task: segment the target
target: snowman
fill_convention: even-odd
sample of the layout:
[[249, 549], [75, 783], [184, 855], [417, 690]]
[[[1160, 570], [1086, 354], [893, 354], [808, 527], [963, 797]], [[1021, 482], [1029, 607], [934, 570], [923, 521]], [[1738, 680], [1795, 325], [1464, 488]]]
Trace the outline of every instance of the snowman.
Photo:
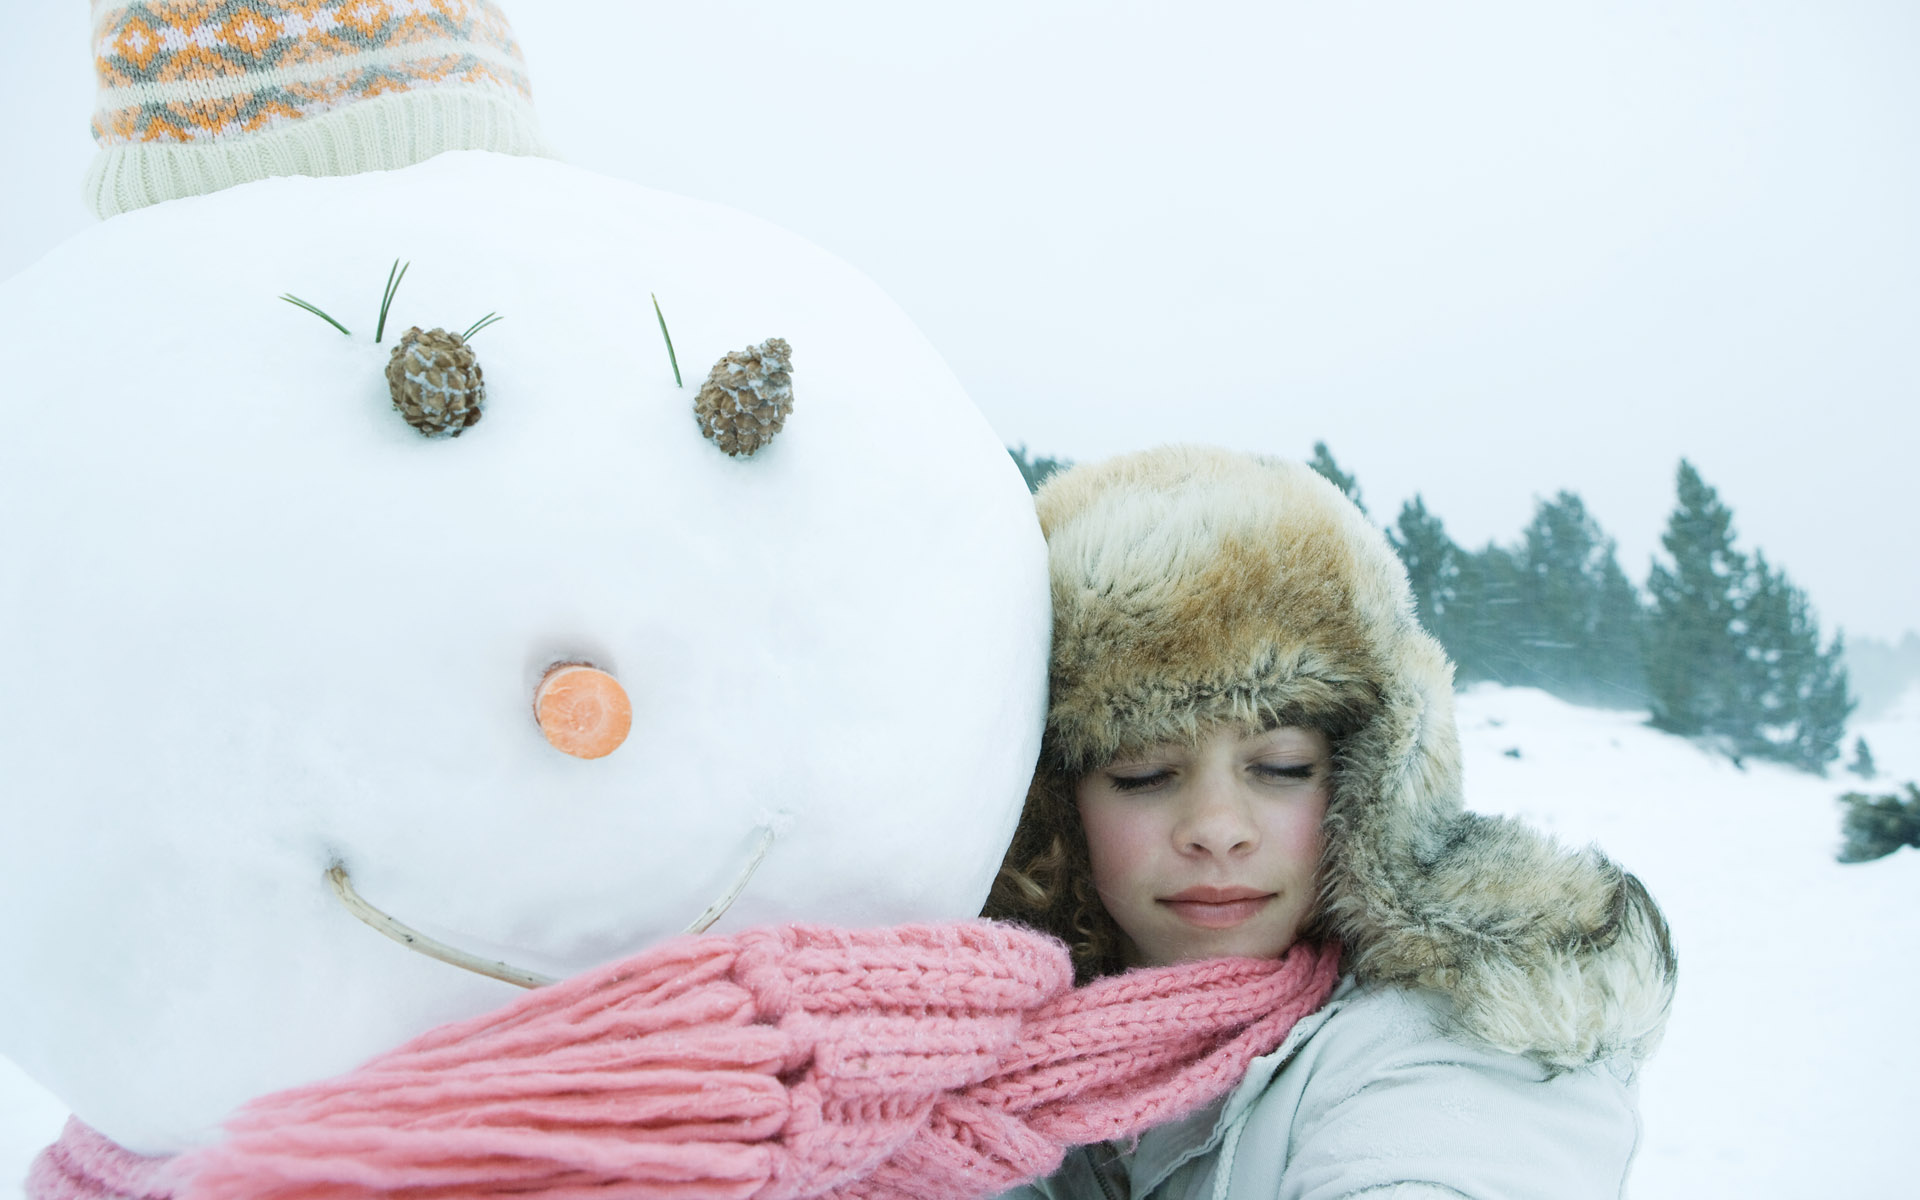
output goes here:
[[408, 1039], [694, 929], [720, 932], [799, 921], [855, 926], [968, 917], [979, 908], [1017, 814], [1043, 720], [1047, 626], [1045, 553], [1019, 473], [931, 345], [868, 279], [804, 241], [738, 212], [578, 171], [545, 155], [508, 21], [486, 0], [94, 0], [100, 154], [87, 184], [102, 221], [0, 288], [0, 796], [0, 1050], [111, 1142], [148, 1156], [205, 1145], [248, 1099], [339, 1073]]

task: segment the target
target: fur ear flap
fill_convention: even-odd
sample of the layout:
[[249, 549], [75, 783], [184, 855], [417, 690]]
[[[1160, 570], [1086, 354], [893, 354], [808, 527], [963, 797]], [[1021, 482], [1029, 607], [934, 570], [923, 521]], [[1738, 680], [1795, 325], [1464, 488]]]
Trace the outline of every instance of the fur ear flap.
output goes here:
[[1566, 1069], [1621, 1053], [1641, 1059], [1656, 1047], [1672, 1001], [1676, 963], [1663, 918], [1642, 884], [1595, 850], [1569, 852], [1515, 820], [1462, 813], [1423, 854], [1412, 838], [1366, 865], [1379, 873], [1354, 893], [1369, 897], [1363, 905], [1335, 902], [1353, 970], [1363, 978], [1447, 992], [1459, 1031], [1486, 1044], [1527, 1055], [1554, 1069]]
[[1637, 878], [1616, 871], [1613, 919], [1582, 935], [1566, 932], [1518, 958], [1499, 952], [1473, 954], [1463, 962], [1453, 988], [1453, 1018], [1462, 1032], [1485, 1043], [1528, 1055], [1553, 1069], [1568, 1069], [1621, 1054], [1640, 1062], [1657, 1048], [1674, 996], [1676, 961], [1661, 913]]
[[1384, 743], [1379, 748], [1379, 776], [1374, 782], [1374, 803], [1412, 822], [1417, 827], [1436, 828], [1462, 809], [1462, 766], [1453, 705], [1453, 667], [1436, 641], [1409, 620], [1396, 657], [1399, 670], [1384, 689], [1381, 722]]
[[1382, 688], [1380, 711], [1344, 750], [1344, 775], [1331, 805], [1322, 904], [1330, 926], [1348, 947], [1350, 968], [1362, 978], [1448, 993], [1459, 1032], [1480, 1042], [1530, 1056], [1552, 1069], [1565, 1069], [1623, 1052], [1641, 1058], [1657, 1045], [1673, 995], [1675, 963], [1664, 920], [1643, 887], [1597, 851], [1571, 852], [1518, 821], [1463, 812], [1460, 753], [1453, 715], [1452, 670], [1443, 650], [1408, 617], [1399, 629], [1382, 632], [1395, 669]]

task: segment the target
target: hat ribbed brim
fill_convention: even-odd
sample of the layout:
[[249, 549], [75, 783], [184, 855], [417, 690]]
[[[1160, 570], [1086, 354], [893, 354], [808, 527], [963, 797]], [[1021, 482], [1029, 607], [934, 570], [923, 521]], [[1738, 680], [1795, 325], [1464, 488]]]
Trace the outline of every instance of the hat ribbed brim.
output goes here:
[[360, 100], [323, 114], [292, 121], [256, 133], [204, 143], [140, 143], [105, 147], [98, 152], [84, 179], [87, 204], [102, 218], [173, 199], [210, 193], [247, 182], [282, 176], [334, 176], [408, 167], [450, 150], [485, 150], [514, 155], [554, 157], [541, 135], [530, 103], [493, 87], [440, 86]]

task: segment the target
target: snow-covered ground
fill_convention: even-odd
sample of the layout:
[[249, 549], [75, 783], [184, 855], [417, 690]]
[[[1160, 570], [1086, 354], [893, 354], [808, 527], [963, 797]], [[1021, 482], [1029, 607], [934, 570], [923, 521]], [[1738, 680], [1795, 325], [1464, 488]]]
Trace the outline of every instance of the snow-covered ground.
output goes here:
[[[1666, 1044], [1643, 1077], [1644, 1138], [1632, 1188], [1636, 1200], [1912, 1195], [1909, 1137], [1920, 1102], [1920, 1042], [1912, 1037], [1912, 1011], [1920, 990], [1920, 853], [1906, 850], [1874, 863], [1842, 866], [1832, 858], [1838, 841], [1837, 795], [1861, 783], [1840, 771], [1825, 780], [1762, 764], [1740, 769], [1687, 743], [1646, 729], [1640, 715], [1575, 708], [1532, 690], [1476, 687], [1459, 698], [1470, 794], [1477, 808], [1523, 815], [1572, 842], [1597, 841], [1645, 880], [1671, 918], [1681, 960], [1681, 984]], [[33, 1151], [56, 1134], [65, 1114], [56, 1102], [0, 1059], [0, 1179], [19, 1180]], [[1866, 736], [1883, 771], [1874, 790], [1920, 776], [1920, 688], [1891, 711], [1850, 731]]]
[[1890, 711], [1849, 731], [1867, 737], [1882, 770], [1872, 785], [1837, 770], [1827, 780], [1765, 764], [1739, 768], [1688, 743], [1644, 728], [1641, 715], [1575, 709], [1533, 690], [1476, 688], [1460, 698], [1469, 794], [1476, 808], [1522, 815], [1573, 842], [1596, 841], [1642, 877], [1669, 915], [1681, 960], [1680, 986], [1665, 1045], [1643, 1076], [1643, 1137], [1632, 1193], [1639, 1200], [1720, 1197], [1890, 1196], [1914, 1193], [1909, 1137], [1920, 1106], [1920, 1044], [1911, 1035], [1920, 961], [1920, 856], [1909, 849], [1868, 864], [1837, 864], [1840, 793], [1858, 788], [1893, 791], [1892, 780], [1920, 779], [1920, 688]]

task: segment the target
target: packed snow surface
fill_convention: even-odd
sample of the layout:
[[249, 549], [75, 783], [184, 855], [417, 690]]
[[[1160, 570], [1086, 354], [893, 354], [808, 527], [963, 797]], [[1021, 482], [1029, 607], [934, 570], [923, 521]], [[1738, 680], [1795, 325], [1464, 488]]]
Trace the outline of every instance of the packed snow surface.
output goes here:
[[[1634, 1200], [1739, 1200], [1902, 1195], [1913, 1191], [1909, 1138], [1913, 1114], [1920, 1111], [1920, 1044], [1906, 1034], [1920, 978], [1920, 853], [1908, 849], [1868, 865], [1838, 865], [1838, 794], [1855, 787], [1892, 790], [1892, 780], [1920, 778], [1920, 689], [1890, 713], [1861, 726], [1883, 768], [1871, 785], [1839, 772], [1827, 780], [1759, 763], [1743, 770], [1697, 747], [1645, 728], [1644, 715], [1575, 708], [1536, 691], [1477, 686], [1459, 699], [1469, 792], [1477, 809], [1521, 815], [1575, 843], [1595, 840], [1645, 880], [1671, 918], [1681, 960], [1681, 983], [1666, 1042], [1641, 1078], [1644, 1135], [1630, 1186]], [[32, 1150], [56, 1134], [64, 1109], [0, 1061], [0, 1169], [18, 1178]]]
[[1920, 974], [1920, 852], [1906, 850], [1867, 864], [1838, 864], [1840, 794], [1850, 790], [1892, 791], [1896, 780], [1920, 779], [1920, 689], [1883, 717], [1849, 732], [1866, 735], [1882, 768], [1872, 784], [1835, 770], [1825, 779], [1765, 763], [1737, 767], [1724, 757], [1645, 727], [1645, 714], [1577, 709], [1532, 689], [1474, 688], [1461, 697], [1459, 708], [1469, 802], [1478, 810], [1518, 815], [1575, 844], [1595, 842], [1644, 880], [1670, 919], [1680, 963], [1678, 992], [1666, 1039], [1641, 1079], [1643, 1134], [1629, 1193], [1637, 1200], [1910, 1195], [1914, 1170], [1908, 1150], [1913, 1115], [1920, 1112], [1920, 1043], [1907, 1035]]
[[[405, 171], [334, 179], [277, 179], [133, 212], [91, 228], [0, 288], [0, 748], [7, 823], [0, 850], [0, 1051], [110, 1137], [149, 1153], [193, 1144], [246, 1098], [343, 1070], [440, 1022], [496, 1008], [517, 990], [411, 952], [345, 914], [323, 876], [338, 861], [367, 900], [435, 939], [545, 975], [567, 975], [674, 935], [730, 888], [771, 829], [773, 848], [718, 929], [791, 921], [863, 924], [972, 915], [998, 865], [1036, 755], [1044, 703], [1048, 606], [1044, 548], [1020, 474], [937, 353], [871, 281], [802, 240], [742, 214], [537, 160], [455, 153]], [[409, 325], [461, 331], [491, 310], [505, 317], [474, 340], [487, 388], [485, 419], [456, 439], [426, 440], [393, 412], [382, 368]], [[751, 458], [729, 458], [699, 433], [692, 402], [712, 363], [775, 336], [792, 344], [794, 410], [778, 438]], [[572, 759], [547, 745], [531, 714], [545, 669], [587, 661], [618, 677], [634, 705], [632, 736], [605, 759]], [[379, 347], [375, 311], [394, 256], [412, 260]], [[39, 1140], [43, 1101], [13, 1099], [7, 1136]], [[331, 312], [352, 338], [277, 298], [285, 291]], [[662, 305], [686, 385], [677, 386], [650, 294]]]

